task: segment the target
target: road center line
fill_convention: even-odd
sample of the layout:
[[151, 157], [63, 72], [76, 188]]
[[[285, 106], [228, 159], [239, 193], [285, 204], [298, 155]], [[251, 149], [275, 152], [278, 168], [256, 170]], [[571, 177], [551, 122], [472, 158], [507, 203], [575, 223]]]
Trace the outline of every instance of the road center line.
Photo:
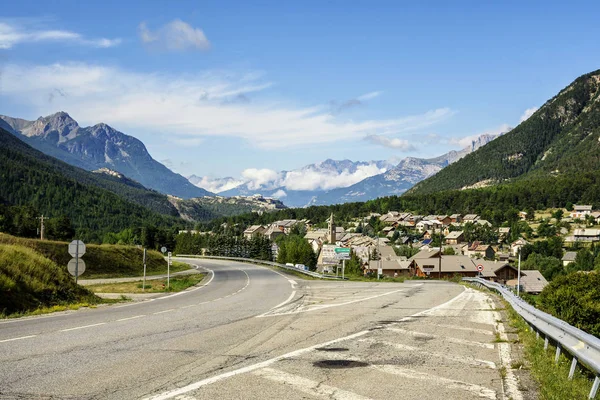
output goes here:
[[174, 309], [169, 309], [165, 310], [153, 313], [153, 315], [154, 315], [170, 312], [176, 310]]
[[145, 316], [147, 315], [136, 315], [138, 316], [129, 317], [116, 320], [116, 322], [124, 321], [140, 318]]
[[77, 327], [60, 330], [60, 332], [64, 332], [81, 329], [98, 326], [106, 324], [106, 322], [101, 322], [103, 323], [100, 323], [88, 325]]
[[0, 340], [0, 343], [9, 342], [19, 340], [36, 337], [38, 335], [28, 335], [30, 336], [26, 336], [14, 338], [8, 339]]

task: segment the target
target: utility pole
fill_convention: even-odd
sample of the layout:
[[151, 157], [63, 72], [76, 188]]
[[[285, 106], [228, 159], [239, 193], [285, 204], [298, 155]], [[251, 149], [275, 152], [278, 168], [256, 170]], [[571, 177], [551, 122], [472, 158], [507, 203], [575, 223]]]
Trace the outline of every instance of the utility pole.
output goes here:
[[517, 291], [517, 295], [519, 298], [520, 294], [520, 287], [521, 269], [521, 249], [519, 246], [518, 257], [518, 272]]
[[441, 270], [442, 252], [442, 231], [440, 227], [440, 233], [439, 235], [440, 239], [439, 256], [438, 275], [438, 279], [441, 279]]
[[44, 220], [45, 218], [43, 214], [41, 217], [37, 217], [37, 219], [39, 219], [41, 223], [40, 234], [40, 240], [44, 240], [44, 233], [45, 229], [44, 224]]

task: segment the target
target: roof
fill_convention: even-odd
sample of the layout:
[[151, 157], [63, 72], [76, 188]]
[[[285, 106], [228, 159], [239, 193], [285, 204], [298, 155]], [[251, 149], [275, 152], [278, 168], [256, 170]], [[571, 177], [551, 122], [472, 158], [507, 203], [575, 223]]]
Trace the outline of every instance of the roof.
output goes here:
[[591, 211], [592, 209], [592, 205], [574, 205], [573, 208], [576, 211]]
[[394, 250], [391, 246], [380, 246], [379, 248], [379, 252], [382, 259], [385, 258], [392, 258], [397, 257], [396, 254]]
[[[470, 257], [461, 255], [452, 255], [444, 256], [441, 257], [441, 271], [447, 273], [452, 273], [477, 272], [477, 265], [480, 264], [475, 262]], [[417, 258], [413, 259], [415, 264], [420, 267], [427, 265], [434, 267], [434, 272], [438, 270], [439, 266], [439, 258]], [[495, 275], [493, 271], [485, 267], [481, 274], [485, 277], [494, 277]]]
[[243, 232], [246, 233], [252, 233], [257, 231], [258, 230], [263, 229], [264, 231], [264, 227], [261, 225], [253, 225], [249, 227]]
[[398, 258], [389, 260], [385, 259], [379, 260], [373, 260], [369, 261], [369, 269], [378, 269], [381, 264], [382, 270], [397, 270], [401, 269], [408, 270], [412, 262]]
[[600, 229], [575, 229], [573, 233], [573, 236], [600, 236]]
[[574, 262], [577, 254], [576, 252], [566, 252], [564, 256], [562, 257], [562, 261], [573, 262]]
[[510, 232], [510, 228], [508, 227], [500, 227], [499, 229], [499, 233], [508, 233]]
[[329, 232], [325, 229], [319, 229], [317, 230], [309, 231], [305, 234], [304, 238], [308, 240], [312, 240], [319, 239], [325, 237], [328, 233]]
[[416, 254], [412, 257], [411, 256], [410, 260], [418, 258], [422, 259], [427, 258], [438, 258], [440, 250], [440, 247], [432, 248], [427, 247], [422, 249]]
[[[523, 288], [524, 292], [534, 293], [538, 293], [542, 291], [548, 284], [547, 280], [543, 276], [538, 270], [521, 270], [521, 276], [520, 283]], [[507, 282], [507, 286], [516, 286], [518, 282], [516, 278]]]
[[461, 237], [464, 233], [463, 231], [452, 231], [454, 232], [450, 232], [446, 237], [446, 239], [457, 239]]
[[463, 217], [463, 220], [475, 220], [479, 218], [480, 217], [476, 214], [468, 214]]
[[530, 243], [525, 240], [526, 239], [520, 238], [518, 239], [512, 243], [511, 242], [511, 246], [523, 246], [528, 244]]

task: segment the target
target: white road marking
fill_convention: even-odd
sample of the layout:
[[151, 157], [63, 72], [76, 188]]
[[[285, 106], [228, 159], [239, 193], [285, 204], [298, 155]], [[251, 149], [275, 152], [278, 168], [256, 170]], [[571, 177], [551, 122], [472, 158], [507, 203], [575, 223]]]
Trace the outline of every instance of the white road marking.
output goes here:
[[362, 339], [358, 341], [369, 343], [378, 343], [393, 347], [399, 350], [406, 351], [413, 353], [422, 353], [431, 356], [457, 362], [475, 366], [482, 366], [493, 369], [496, 369], [496, 364], [491, 361], [484, 360], [468, 357], [432, 352], [427, 351], [417, 347], [386, 341], [382, 341], [374, 339]]
[[[505, 343], [498, 343], [498, 348], [500, 360], [503, 367], [505, 368], [506, 374], [502, 382], [504, 391], [504, 398], [507, 398], [515, 400], [522, 400], [523, 397], [519, 389], [519, 383], [511, 366], [511, 351], [509, 343], [503, 342]], [[502, 322], [498, 322], [497, 331], [501, 340], [509, 340]], [[493, 313], [494, 317], [497, 321], [501, 321], [501, 315], [495, 311]]]
[[165, 310], [153, 313], [153, 315], [156, 315], [169, 312], [176, 310], [174, 309], [169, 309]]
[[342, 303], [330, 304], [315, 306], [308, 308], [291, 311], [279, 313], [273, 313], [268, 315], [264, 315], [264, 317], [269, 317], [302, 313], [316, 311], [324, 309], [333, 307], [337, 307], [351, 304], [376, 298], [400, 292], [406, 289], [399, 289], [392, 291], [372, 296], [353, 300]]
[[[278, 361], [299, 356], [312, 351], [318, 348], [325, 347], [341, 342], [361, 337], [371, 333], [368, 329], [357, 333], [301, 349], [293, 351], [289, 353], [278, 356], [265, 361], [201, 380], [183, 387], [146, 398], [149, 400], [163, 400], [170, 399], [175, 397], [198, 389], [204, 386], [238, 375], [250, 372], [267, 367]], [[428, 309], [414, 314], [407, 318], [419, 316], [431, 311], [446, 307], [457, 299], [464, 295], [464, 291], [452, 299], [446, 302]]]
[[282, 371], [270, 368], [266, 368], [255, 371], [253, 374], [281, 384], [285, 386], [291, 386], [299, 391], [315, 397], [337, 400], [367, 400], [369, 398], [347, 391], [318, 382]]
[[94, 324], [82, 326], [71, 328], [60, 330], [60, 332], [64, 332], [76, 330], [88, 328], [103, 325], [107, 323], [105, 322], [100, 323]]
[[[492, 349], [494, 348], [494, 344], [490, 343], [485, 343], [479, 342], [450, 337], [444, 337], [443, 340], [449, 342], [466, 345]], [[386, 327], [385, 329], [389, 331], [406, 334], [412, 336], [416, 338], [427, 339], [435, 339], [440, 337], [437, 335], [427, 334], [419, 332], [398, 328]]]
[[477, 333], [492, 336], [495, 334], [493, 332], [485, 329], [472, 328], [466, 327], [461, 327], [453, 325], [447, 324], [436, 324], [433, 326], [438, 327], [447, 328], [449, 329], [465, 331]]
[[288, 299], [272, 308], [272, 309], [263, 314], [256, 316], [258, 319], [258, 317], [262, 317], [274, 310], [275, 310], [285, 305], [291, 301], [293, 301], [292, 300], [296, 294], [296, 291], [293, 291], [289, 297]]
[[295, 289], [297, 285], [298, 285], [296, 281], [291, 279], [288, 279], [288, 281], [291, 285], [292, 289]]
[[116, 320], [116, 322], [124, 321], [140, 318], [145, 316], [147, 315], [136, 315], [138, 316], [129, 317]]
[[36, 337], [38, 335], [28, 335], [30, 336], [26, 336], [14, 338], [1, 340], [0, 339], [0, 343], [8, 342], [25, 339]]
[[495, 400], [496, 398], [496, 391], [479, 385], [472, 384], [465, 382], [446, 378], [413, 370], [403, 368], [393, 365], [372, 365], [371, 368], [387, 373], [409, 379], [416, 379], [426, 381], [430, 384], [441, 384], [450, 389], [456, 389], [463, 390], [484, 398]]

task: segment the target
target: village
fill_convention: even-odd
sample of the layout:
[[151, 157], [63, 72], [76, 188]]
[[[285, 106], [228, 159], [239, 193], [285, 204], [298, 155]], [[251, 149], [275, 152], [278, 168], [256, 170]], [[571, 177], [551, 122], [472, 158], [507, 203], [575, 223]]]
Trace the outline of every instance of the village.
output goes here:
[[[600, 241], [600, 229], [589, 227], [600, 224], [600, 212], [593, 211], [591, 205], [574, 205], [571, 211], [559, 210], [550, 215], [528, 216], [526, 212], [519, 212], [520, 223], [530, 230], [528, 235], [511, 234], [511, 227], [493, 227], [492, 223], [475, 214], [429, 215], [416, 215], [406, 212], [390, 211], [384, 214], [373, 213], [344, 224], [347, 227], [337, 226], [333, 213], [327, 220], [327, 228], [313, 226], [309, 220], [285, 219], [266, 225], [253, 225], [244, 230], [244, 236], [249, 239], [257, 235], [265, 236], [275, 243], [278, 237], [290, 234], [293, 227], [299, 224], [306, 230], [304, 237], [318, 256], [316, 267], [316, 272], [328, 274], [337, 273], [341, 261], [336, 255], [335, 248], [349, 248], [360, 261], [364, 276], [437, 278], [470, 277], [480, 277], [512, 287], [517, 285], [520, 252], [523, 247], [537, 240], [536, 229], [540, 231], [553, 222], [553, 235], [561, 238], [565, 251], [561, 260], [564, 266], [575, 261], [576, 249]], [[541, 292], [548, 282], [538, 269], [522, 269], [520, 285], [523, 291], [534, 294]], [[474, 230], [488, 233], [479, 240], [472, 240]], [[276, 261], [278, 248], [274, 243], [273, 252]]]

